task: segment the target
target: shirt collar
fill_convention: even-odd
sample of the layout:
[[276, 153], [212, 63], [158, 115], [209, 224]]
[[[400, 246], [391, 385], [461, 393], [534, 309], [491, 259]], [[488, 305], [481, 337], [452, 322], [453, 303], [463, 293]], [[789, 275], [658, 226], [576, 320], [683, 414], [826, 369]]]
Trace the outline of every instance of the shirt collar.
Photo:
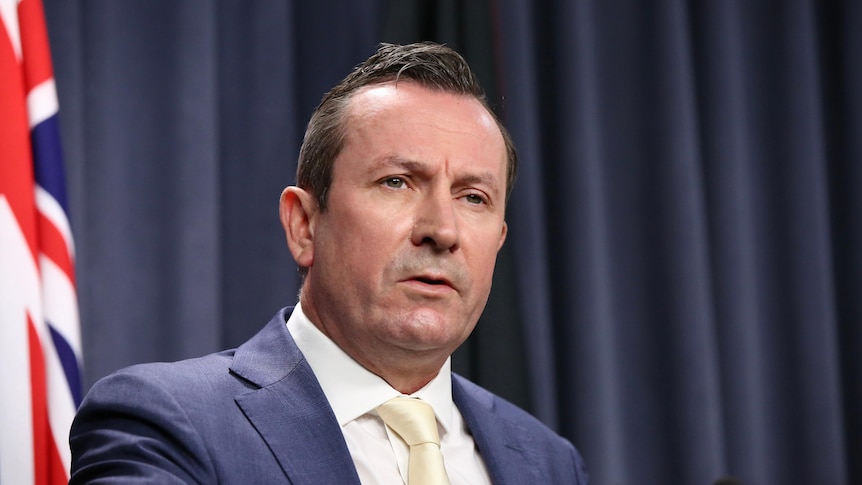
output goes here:
[[[302, 311], [301, 305], [297, 303], [287, 322], [287, 327], [300, 350], [308, 362], [327, 398], [339, 424], [343, 426], [369, 412], [388, 400], [403, 395], [381, 378], [368, 370], [355, 361], [314, 325]], [[422, 388], [409, 396], [421, 398], [432, 406], [439, 422], [445, 431], [450, 430], [454, 404], [452, 400], [451, 371], [451, 356], [445, 362], [435, 378]]]

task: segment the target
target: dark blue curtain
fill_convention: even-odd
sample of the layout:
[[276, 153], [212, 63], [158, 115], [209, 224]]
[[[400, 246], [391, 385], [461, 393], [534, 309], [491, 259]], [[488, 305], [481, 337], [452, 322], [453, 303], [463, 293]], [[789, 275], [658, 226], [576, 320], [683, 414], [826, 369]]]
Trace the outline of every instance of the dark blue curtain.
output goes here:
[[455, 357], [456, 369], [530, 410], [579, 446], [595, 484], [707, 484], [729, 474], [748, 484], [862, 484], [862, 192], [862, 6], [857, 2], [749, 1], [522, 0], [173, 1], [128, 2], [44, 0], [51, 37], [69, 176], [83, 334], [86, 384], [122, 366], [142, 361], [182, 359], [235, 345], [252, 335], [278, 308], [294, 303], [299, 282], [276, 215], [279, 192], [291, 182], [305, 121], [324, 92], [383, 41], [437, 40], [457, 47], [474, 66], [515, 139], [521, 155], [520, 175], [508, 209], [511, 236], [500, 256], [491, 301], [477, 331]]
[[860, 398], [860, 238], [862, 234], [860, 120], [862, 10], [858, 3], [766, 2], [523, 1], [501, 5], [503, 61], [509, 122], [526, 162], [509, 211], [520, 294], [536, 304], [525, 309], [536, 412], [579, 443], [598, 483], [705, 483], [725, 473], [755, 484], [860, 483]]

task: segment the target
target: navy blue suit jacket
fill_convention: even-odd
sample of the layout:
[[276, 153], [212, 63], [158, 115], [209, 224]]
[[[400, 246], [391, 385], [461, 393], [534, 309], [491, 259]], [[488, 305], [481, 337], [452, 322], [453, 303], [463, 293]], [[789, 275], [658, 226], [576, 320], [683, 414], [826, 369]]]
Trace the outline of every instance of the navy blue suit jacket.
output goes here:
[[[340, 427], [316, 378], [284, 325], [290, 309], [283, 309], [258, 334], [237, 349], [174, 363], [143, 364], [119, 371], [96, 383], [85, 398], [72, 426], [70, 440], [73, 458], [71, 483], [143, 483], [262, 484], [273, 483], [310, 484], [360, 484]], [[453, 374], [453, 398], [469, 428], [495, 484], [587, 484], [583, 461], [573, 446], [524, 411], [459, 376]]]

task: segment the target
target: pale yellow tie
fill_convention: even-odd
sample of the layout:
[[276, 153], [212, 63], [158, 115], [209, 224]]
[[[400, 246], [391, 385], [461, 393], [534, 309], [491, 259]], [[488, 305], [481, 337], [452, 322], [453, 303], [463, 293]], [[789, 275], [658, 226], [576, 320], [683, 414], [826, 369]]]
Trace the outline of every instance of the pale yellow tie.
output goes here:
[[408, 474], [408, 485], [449, 485], [450, 483], [444, 466], [435, 416], [433, 409], [428, 403], [418, 399], [399, 397], [386, 402], [377, 408], [378, 413], [386, 424], [405, 441], [409, 447]]

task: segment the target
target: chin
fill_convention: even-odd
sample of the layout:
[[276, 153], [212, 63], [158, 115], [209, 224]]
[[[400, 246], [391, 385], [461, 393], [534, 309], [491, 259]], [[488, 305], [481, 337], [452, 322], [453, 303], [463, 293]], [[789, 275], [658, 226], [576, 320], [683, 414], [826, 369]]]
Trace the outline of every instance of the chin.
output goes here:
[[429, 318], [425, 315], [418, 316], [414, 314], [410, 314], [405, 316], [399, 321], [395, 322], [395, 326], [392, 330], [395, 337], [401, 340], [419, 342], [424, 341], [433, 342], [447, 339], [447, 335], [451, 334], [451, 323], [437, 318]]
[[423, 310], [406, 315], [406, 321], [402, 320], [399, 324], [397, 332], [401, 341], [413, 348], [429, 350], [452, 347], [456, 349], [469, 335], [473, 327], [465, 328], [465, 323], [447, 318], [434, 311]]

